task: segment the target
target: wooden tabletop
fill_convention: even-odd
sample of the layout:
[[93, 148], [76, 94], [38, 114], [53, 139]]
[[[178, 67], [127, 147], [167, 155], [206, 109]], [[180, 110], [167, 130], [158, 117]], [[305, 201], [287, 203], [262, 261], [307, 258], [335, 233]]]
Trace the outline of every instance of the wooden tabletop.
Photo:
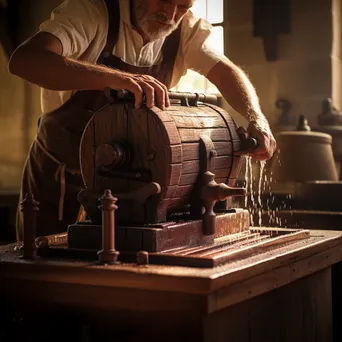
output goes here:
[[131, 264], [108, 265], [100, 266], [90, 262], [39, 258], [34, 261], [24, 260], [18, 257], [13, 245], [0, 246], [0, 282], [19, 280], [22, 284], [26, 281], [44, 282], [46, 284], [56, 283], [61, 284], [72, 284], [79, 287], [85, 286], [100, 287], [108, 289], [125, 289], [125, 291], [145, 291], [158, 293], [162, 292], [183, 295], [192, 295], [205, 298], [206, 302], [206, 311], [210, 313], [267, 292], [324, 269], [342, 260], [342, 231], [312, 230], [309, 238], [297, 241], [287, 245], [266, 251], [261, 250], [258, 254], [214, 268], [206, 269], [183, 267], [150, 265], [142, 266]]

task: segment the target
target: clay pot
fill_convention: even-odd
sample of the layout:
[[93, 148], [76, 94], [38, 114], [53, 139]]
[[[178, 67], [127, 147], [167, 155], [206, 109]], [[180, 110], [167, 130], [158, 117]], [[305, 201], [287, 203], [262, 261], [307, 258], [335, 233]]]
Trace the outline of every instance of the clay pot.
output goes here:
[[276, 138], [278, 149], [277, 155], [272, 160], [271, 168], [273, 176], [273, 180], [278, 183], [281, 182], [300, 182], [321, 180], [330, 181], [338, 181], [338, 176], [332, 150], [332, 137], [328, 134], [316, 132], [289, 131], [276, 134]]
[[314, 129], [314, 130], [319, 132], [328, 134], [332, 136], [332, 148], [334, 156], [336, 160], [342, 162], [342, 126], [320, 126]]

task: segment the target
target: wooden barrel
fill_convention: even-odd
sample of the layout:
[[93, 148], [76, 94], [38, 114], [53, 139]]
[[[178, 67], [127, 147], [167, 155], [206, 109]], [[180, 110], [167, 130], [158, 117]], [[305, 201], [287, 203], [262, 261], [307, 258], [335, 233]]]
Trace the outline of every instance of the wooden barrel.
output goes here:
[[[113, 194], [118, 196], [118, 203], [117, 218], [118, 222], [143, 223], [156, 223], [165, 221], [167, 214], [183, 211], [184, 206], [190, 203], [191, 197], [194, 193], [194, 188], [201, 174], [200, 149], [200, 136], [207, 135], [213, 143], [216, 152], [214, 172], [216, 182], [234, 186], [240, 165], [240, 139], [237, 133], [237, 126], [227, 112], [213, 105], [200, 104], [196, 107], [190, 107], [175, 103], [164, 112], [156, 107], [149, 109], [145, 108], [135, 109], [131, 103], [112, 103], [95, 114], [89, 122], [85, 129], [81, 140], [80, 151], [80, 162], [83, 179], [86, 187], [96, 193], [102, 193], [106, 189], [111, 189]], [[157, 182], [161, 187], [161, 193], [150, 197], [145, 203], [141, 204], [134, 200], [120, 200], [120, 194], [133, 192], [151, 182]]]

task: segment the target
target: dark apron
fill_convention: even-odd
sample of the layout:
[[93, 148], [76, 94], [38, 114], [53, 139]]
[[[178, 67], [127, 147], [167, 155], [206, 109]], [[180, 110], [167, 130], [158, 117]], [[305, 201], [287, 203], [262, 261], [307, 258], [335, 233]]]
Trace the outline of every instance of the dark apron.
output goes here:
[[[21, 188], [20, 203], [26, 193], [31, 192], [40, 203], [37, 218], [36, 236], [49, 235], [67, 231], [67, 226], [76, 222], [80, 209], [80, 205], [77, 199], [77, 194], [84, 187], [80, 171], [79, 156], [79, 146], [83, 131], [90, 118], [99, 110], [110, 103], [104, 91], [78, 91], [64, 104], [59, 108], [51, 112], [42, 115], [39, 120], [37, 136], [31, 147], [24, 167]], [[99, 58], [97, 63], [132, 73], [145, 74], [151, 75], [163, 83], [169, 88], [180, 38], [180, 27], [165, 39], [162, 49], [163, 59], [161, 63], [150, 67], [138, 67], [127, 64], [112, 54], [113, 50], [118, 38], [120, 23], [120, 15], [119, 0], [106, 0], [109, 18], [109, 27], [106, 45]], [[22, 214], [18, 206], [16, 228], [18, 241], [23, 239], [23, 229]]]

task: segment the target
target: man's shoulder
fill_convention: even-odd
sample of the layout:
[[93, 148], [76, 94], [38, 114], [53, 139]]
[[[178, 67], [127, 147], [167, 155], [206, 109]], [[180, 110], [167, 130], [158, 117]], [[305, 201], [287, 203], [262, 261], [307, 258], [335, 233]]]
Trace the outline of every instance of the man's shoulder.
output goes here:
[[88, 5], [100, 6], [105, 4], [105, 0], [78, 0], [78, 1], [83, 3], [85, 5], [89, 4]]
[[105, 0], [82, 0], [83, 2], [92, 4], [97, 5], [106, 3], [105, 2]]
[[[74, 4], [73, 7], [76, 8], [82, 8], [93, 15], [94, 14], [99, 15], [104, 14], [107, 7], [106, 8], [106, 4], [105, 0], [73, 0]], [[95, 11], [95, 13], [92, 12]], [[70, 1], [72, 0], [68, 0]]]
[[208, 20], [201, 18], [197, 16], [190, 10], [184, 17], [183, 19], [182, 28], [188, 29], [192, 29], [198, 26], [203, 29], [207, 29], [211, 30], [212, 27]]
[[194, 36], [195, 35], [199, 35], [203, 34], [206, 35], [211, 32], [212, 28], [212, 26], [209, 22], [208, 20], [199, 17], [194, 14], [194, 13], [190, 11], [183, 17], [182, 24], [182, 38], [186, 40]]
[[60, 6], [65, 7], [87, 7], [88, 5], [97, 7], [105, 4], [105, 0], [64, 0]]

